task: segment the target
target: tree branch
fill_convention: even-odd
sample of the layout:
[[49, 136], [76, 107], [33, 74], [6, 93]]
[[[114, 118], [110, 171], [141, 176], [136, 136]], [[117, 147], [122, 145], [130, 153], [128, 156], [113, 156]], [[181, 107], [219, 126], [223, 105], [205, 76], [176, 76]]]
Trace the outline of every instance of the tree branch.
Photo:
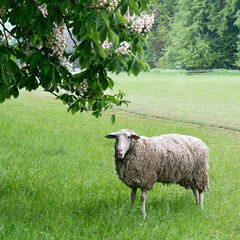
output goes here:
[[[42, 85], [44, 84], [41, 84], [41, 85], [45, 91], [46, 91], [50, 93], [56, 97], [60, 99], [61, 99], [60, 96], [51, 91], [47, 88]], [[66, 103], [69, 107], [70, 105], [72, 104]]]
[[0, 17], [1, 20], [0, 23], [2, 25], [4, 32], [5, 37], [7, 42], [8, 48], [9, 49], [10, 49], [9, 46], [6, 35], [6, 31], [7, 32], [18, 41], [18, 44], [21, 51], [23, 52], [23, 51], [19, 38], [11, 34], [11, 32], [7, 29], [2, 21], [2, 18]]
[[53, 3], [51, 4], [54, 9], [63, 19], [65, 24], [70, 37], [73, 42], [76, 48], [77, 44], [76, 41], [74, 39], [70, 30], [67, 25], [67, 21], [65, 16], [55, 7]]
[[[8, 50], [9, 49], [10, 51], [10, 48], [7, 37], [6, 32], [4, 27], [3, 29], [4, 34], [6, 41]], [[1, 23], [0, 21], [1, 25], [3, 24]]]

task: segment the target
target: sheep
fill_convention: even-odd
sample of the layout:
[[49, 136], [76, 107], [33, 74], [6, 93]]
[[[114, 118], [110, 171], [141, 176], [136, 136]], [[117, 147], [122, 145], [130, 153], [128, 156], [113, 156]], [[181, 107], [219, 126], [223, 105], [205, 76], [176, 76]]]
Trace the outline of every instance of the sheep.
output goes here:
[[115, 139], [115, 168], [120, 180], [125, 184], [132, 189], [131, 198], [131, 203], [134, 204], [136, 196], [137, 188], [141, 189], [142, 211], [145, 219], [146, 215], [145, 205], [147, 193], [148, 191], [152, 190], [154, 183], [159, 182], [165, 184], [178, 184], [188, 189], [192, 189], [196, 199], [196, 203], [200, 205], [203, 209], [203, 193], [206, 188], [209, 192], [208, 161], [209, 155], [208, 148], [200, 139], [190, 136], [175, 134], [168, 134], [150, 138], [143, 136], [138, 136], [134, 131], [123, 129], [119, 131], [104, 136], [109, 139]]

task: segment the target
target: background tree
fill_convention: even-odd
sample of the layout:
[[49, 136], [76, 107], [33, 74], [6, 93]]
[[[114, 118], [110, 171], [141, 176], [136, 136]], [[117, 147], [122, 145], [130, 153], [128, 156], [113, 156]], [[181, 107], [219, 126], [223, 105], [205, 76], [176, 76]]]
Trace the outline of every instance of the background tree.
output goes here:
[[[113, 95], [105, 94], [108, 88], [113, 89], [114, 81], [108, 76], [108, 71], [118, 73], [124, 70], [137, 76], [140, 70], [148, 70], [149, 66], [142, 61], [143, 55], [143, 47], [146, 43], [146, 38], [153, 22], [153, 17], [147, 14], [150, 4], [157, 1], [142, 0], [138, 1], [128, 0], [103, 0], [99, 1], [87, 0], [58, 0], [54, 1], [48, 0], [1, 0], [0, 6], [0, 103], [11, 97], [18, 97], [20, 89], [24, 88], [29, 91], [35, 90], [40, 86], [46, 91], [50, 92], [69, 106], [68, 110], [74, 113], [78, 111], [93, 111], [94, 116], [99, 117], [104, 110], [114, 105], [128, 104], [123, 98], [124, 93], [120, 92]], [[74, 46], [74, 52], [65, 52], [65, 42], [63, 37], [64, 25]], [[71, 73], [72, 62], [79, 61], [81, 72], [76, 74]], [[14, 44], [10, 44], [11, 39], [14, 39]], [[12, 27], [8, 27], [9, 22]]]
[[237, 45], [239, 30], [234, 23], [236, 20], [236, 13], [240, 7], [240, 0], [232, 0], [228, 1], [220, 0], [215, 1], [211, 0], [205, 0], [201, 1], [195, 0], [161, 0], [155, 14], [155, 22], [153, 28], [152, 34], [149, 39], [149, 46], [147, 50], [146, 58], [151, 67], [190, 69], [228, 68], [236, 68], [237, 54], [238, 52]]
[[178, 2], [177, 11], [174, 16], [173, 22], [171, 25], [171, 30], [168, 35], [166, 52], [164, 56], [164, 61], [170, 63], [168, 64], [175, 68], [196, 69], [223, 68], [235, 68], [236, 54], [237, 49], [236, 46], [238, 30], [234, 25], [234, 22], [238, 1], [225, 1], [221, 0], [215, 1], [209, 0], [199, 1], [195, 0], [191, 1], [187, 1], [179, 0]]
[[238, 32], [237, 39], [238, 37], [237, 46], [237, 59], [236, 64], [239, 68], [240, 66], [240, 10], [238, 10], [236, 14], [236, 21], [234, 23], [235, 27], [236, 25], [239, 31]]
[[173, 17], [176, 11], [175, 9], [177, 1], [178, 0], [161, 0], [159, 1], [158, 2], [158, 6], [154, 8], [154, 16], [155, 20], [151, 31], [151, 34], [148, 39], [148, 46], [146, 50], [145, 59], [152, 69], [160, 66], [159, 61], [164, 54], [165, 52], [165, 48], [167, 40], [168, 33], [170, 30], [170, 24]]

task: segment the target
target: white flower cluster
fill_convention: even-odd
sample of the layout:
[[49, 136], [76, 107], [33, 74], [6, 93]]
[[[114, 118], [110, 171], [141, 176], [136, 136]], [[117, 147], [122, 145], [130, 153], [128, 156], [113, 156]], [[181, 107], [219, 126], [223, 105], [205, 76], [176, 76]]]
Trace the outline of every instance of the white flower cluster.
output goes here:
[[63, 24], [59, 26], [57, 26], [55, 25], [52, 36], [48, 39], [48, 41], [47, 45], [51, 46], [52, 50], [52, 55], [56, 55], [60, 61], [60, 63], [64, 66], [70, 71], [72, 71], [72, 65], [69, 61], [69, 60], [64, 57], [63, 55], [65, 47], [65, 41], [63, 32], [64, 30], [64, 26]]
[[[72, 71], [72, 65], [69, 60], [64, 57], [63, 56], [64, 51], [65, 47], [64, 30], [64, 24], [58, 26], [55, 24], [53, 31], [53, 32], [50, 38], [48, 38], [48, 42], [47, 45], [51, 47], [52, 51], [52, 55], [56, 55], [60, 61], [61, 65], [65, 66], [68, 70], [68, 71]], [[43, 5], [39, 6], [39, 10], [41, 11], [45, 18], [46, 18], [48, 14], [47, 9], [47, 5], [45, 2]]]
[[20, 64], [19, 67], [20, 69], [26, 67], [27, 66], [26, 63], [22, 63], [24, 64]]
[[69, 61], [70, 60], [64, 57], [61, 57], [60, 62], [61, 60], [60, 64], [61, 62], [61, 65], [65, 66], [68, 70], [70, 72], [74, 71], [73, 70], [72, 66], [73, 66], [71, 62]]
[[84, 81], [80, 83], [79, 88], [78, 86], [78, 90], [80, 93], [84, 93], [87, 92], [88, 86], [87, 80], [85, 78]]
[[106, 7], [109, 12], [114, 11], [114, 10], [117, 6], [121, 0], [98, 0], [97, 2], [92, 4], [93, 7]]
[[119, 53], [123, 55], [126, 55], [130, 53], [131, 52], [130, 50], [131, 46], [128, 42], [124, 41], [120, 43], [120, 47], [114, 51], [116, 52], [114, 53]]
[[45, 18], [46, 18], [48, 13], [47, 10], [47, 4], [45, 3], [37, 8], [39, 8], [39, 9], [42, 13]]
[[147, 15], [147, 14], [142, 17], [137, 18], [133, 23], [131, 27], [131, 30], [137, 32], [139, 34], [144, 35], [148, 32], [149, 32], [154, 22], [154, 14], [150, 15]]
[[64, 26], [62, 25], [58, 26], [55, 24], [52, 35], [48, 39], [48, 43], [46, 44], [52, 47], [52, 54], [57, 56], [60, 60], [62, 56], [64, 51], [65, 46], [65, 42], [63, 34]]
[[131, 27], [131, 30], [137, 32], [139, 34], [141, 34], [144, 28], [144, 20], [141, 18], [137, 18], [139, 19], [136, 19], [133, 23]]
[[127, 22], [130, 22], [134, 20], [136, 16], [135, 13], [131, 16], [130, 13], [129, 9], [128, 9], [124, 16], [126, 18]]
[[103, 45], [101, 45], [104, 50], [107, 50], [111, 48], [112, 44], [111, 41], [110, 43], [108, 38], [101, 44]]

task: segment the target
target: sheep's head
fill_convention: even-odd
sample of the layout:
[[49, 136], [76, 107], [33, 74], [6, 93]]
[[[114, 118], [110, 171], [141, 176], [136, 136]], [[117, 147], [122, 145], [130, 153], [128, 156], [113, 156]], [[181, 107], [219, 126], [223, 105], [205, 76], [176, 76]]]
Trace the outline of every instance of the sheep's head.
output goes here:
[[111, 133], [105, 136], [107, 138], [111, 139], [115, 138], [115, 155], [118, 159], [122, 159], [126, 156], [125, 155], [131, 146], [132, 142], [132, 141], [137, 140], [140, 138], [137, 134], [132, 131], [124, 129], [117, 132]]

